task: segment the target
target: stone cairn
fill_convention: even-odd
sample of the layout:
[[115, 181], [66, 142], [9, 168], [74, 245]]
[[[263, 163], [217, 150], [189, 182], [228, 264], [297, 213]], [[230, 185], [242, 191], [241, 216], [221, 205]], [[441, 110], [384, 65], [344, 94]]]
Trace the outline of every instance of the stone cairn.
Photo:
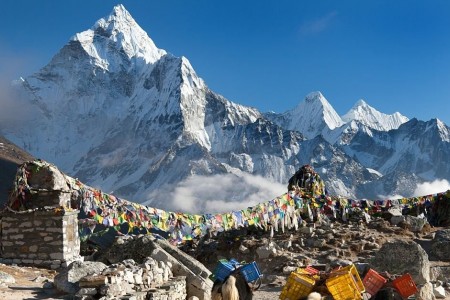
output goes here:
[[73, 261], [81, 259], [79, 255], [80, 247], [80, 241], [78, 235], [78, 211], [70, 208], [71, 188], [64, 175], [52, 166], [41, 168], [37, 164], [29, 163], [21, 166], [18, 170], [15, 181], [15, 188], [6, 207], [1, 214], [1, 239], [2, 263], [26, 264], [47, 267], [54, 269], [65, 267]]

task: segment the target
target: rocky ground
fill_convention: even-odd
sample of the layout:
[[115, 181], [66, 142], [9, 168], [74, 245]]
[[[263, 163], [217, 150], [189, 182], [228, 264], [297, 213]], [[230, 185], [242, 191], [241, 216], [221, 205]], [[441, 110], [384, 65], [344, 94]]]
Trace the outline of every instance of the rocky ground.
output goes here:
[[[447, 236], [443, 239], [448, 241], [446, 246], [432, 247], [438, 243], [435, 237], [437, 232], [441, 231], [445, 228], [433, 227], [427, 224], [417, 227], [406, 219], [394, 226], [387, 220], [381, 218], [366, 224], [365, 222], [345, 223], [336, 222], [332, 223], [323, 222], [306, 224], [297, 231], [276, 232], [272, 235], [269, 231], [243, 229], [227, 232], [214, 237], [209, 237], [197, 243], [186, 245], [183, 249], [203, 263], [212, 271], [218, 260], [224, 258], [228, 259], [232, 258], [247, 262], [256, 261], [264, 276], [262, 288], [254, 294], [256, 299], [274, 299], [278, 297], [288, 275], [297, 268], [309, 265], [315, 265], [323, 270], [353, 263], [368, 265], [380, 272], [388, 271], [393, 275], [397, 273], [401, 275], [405, 271], [421, 273], [419, 263], [415, 264], [415, 260], [421, 260], [423, 256], [428, 256], [425, 268], [430, 268], [432, 271], [423, 284], [427, 281], [442, 283], [447, 289], [447, 298], [450, 299], [450, 234], [450, 230], [445, 230]], [[384, 259], [383, 256], [397, 258], [400, 263], [404, 257], [410, 256], [414, 258], [404, 270], [386, 266], [386, 264], [397, 264]], [[405, 242], [407, 249], [396, 255], [388, 246], [393, 242], [395, 247], [402, 247]], [[422, 248], [426, 251], [420, 252]]]
[[54, 287], [52, 283], [54, 277], [57, 273], [57, 271], [31, 267], [8, 266], [0, 263], [0, 279], [1, 283], [0, 288], [0, 299], [64, 299], [64, 293], [58, 292]]
[[[356, 263], [362, 266], [370, 266], [380, 272], [387, 271], [391, 274], [401, 274], [406, 271], [412, 274], [421, 290], [422, 296], [416, 299], [450, 299], [450, 229], [434, 227], [426, 224], [418, 228], [404, 220], [395, 226], [385, 219], [378, 219], [367, 224], [363, 222], [344, 223], [336, 222], [326, 222], [306, 223], [296, 231], [274, 232], [251, 228], [229, 231], [213, 236], [207, 236], [201, 240], [183, 245], [181, 249], [197, 259], [213, 272], [218, 260], [224, 258], [247, 262], [256, 261], [263, 274], [262, 286], [254, 293], [254, 299], [278, 299], [279, 296], [289, 274], [297, 268], [309, 265], [325, 270], [341, 265]], [[59, 293], [52, 283], [55, 276], [64, 270], [50, 270], [24, 267], [0, 265], [0, 283], [0, 299], [72, 299], [70, 295]], [[437, 298], [433, 296], [433, 286], [441, 285], [441, 296]], [[99, 253], [98, 257], [104, 259], [108, 254], [111, 260], [111, 251]], [[144, 253], [141, 247], [136, 252]], [[442, 289], [446, 295], [442, 295]]]

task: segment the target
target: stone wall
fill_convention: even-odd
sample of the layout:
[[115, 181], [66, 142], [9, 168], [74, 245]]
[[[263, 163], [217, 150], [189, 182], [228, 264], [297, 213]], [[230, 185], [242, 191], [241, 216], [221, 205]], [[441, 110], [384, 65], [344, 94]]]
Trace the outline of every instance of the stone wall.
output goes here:
[[66, 266], [73, 261], [79, 259], [80, 243], [78, 235], [78, 211], [53, 210], [43, 211], [36, 210], [36, 211], [20, 213], [3, 212], [1, 222], [1, 240], [2, 262], [8, 264], [13, 263], [49, 267], [54, 269]]

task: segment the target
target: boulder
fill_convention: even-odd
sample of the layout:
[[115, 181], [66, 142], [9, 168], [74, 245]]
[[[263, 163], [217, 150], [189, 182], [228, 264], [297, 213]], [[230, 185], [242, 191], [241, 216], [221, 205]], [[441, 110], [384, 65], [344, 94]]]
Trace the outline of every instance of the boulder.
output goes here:
[[410, 225], [410, 230], [413, 232], [421, 232], [424, 226], [427, 222], [427, 220], [423, 218], [411, 216], [407, 215], [406, 218], [405, 222]]
[[277, 251], [276, 251], [275, 247], [265, 246], [261, 246], [257, 248], [256, 251], [257, 254], [260, 259], [266, 259], [270, 257], [272, 254], [272, 256], [276, 255]]
[[430, 264], [427, 253], [425, 251], [420, 245], [412, 241], [396, 240], [392, 242], [388, 242], [384, 244], [373, 259], [371, 264], [373, 268], [381, 272], [386, 271], [392, 274], [400, 274], [409, 273], [413, 278], [416, 284], [424, 284], [430, 280]]
[[436, 232], [436, 234], [432, 242], [431, 249], [431, 255], [435, 258], [439, 260], [446, 261], [450, 261], [450, 229], [444, 229]]
[[394, 216], [402, 216], [402, 209], [400, 207], [396, 206], [389, 208], [387, 212], [391, 217]]
[[401, 215], [395, 215], [391, 217], [390, 222], [391, 224], [395, 226], [399, 224], [400, 223], [405, 222], [405, 216]]
[[155, 244], [160, 247], [170, 254], [187, 267], [193, 272], [204, 279], [208, 279], [211, 274], [211, 272], [202, 264], [191, 256], [170, 244], [167, 240], [161, 239], [154, 239]]
[[79, 280], [84, 277], [88, 275], [99, 274], [108, 267], [104, 263], [100, 262], [94, 262], [90, 261], [84, 262], [76, 261], [71, 263], [67, 269], [65, 269], [55, 276], [54, 280], [54, 284], [57, 289], [64, 292], [74, 294], [79, 290]]
[[132, 259], [138, 263], [142, 263], [146, 257], [150, 257], [156, 246], [153, 241], [154, 237], [148, 235], [137, 238], [132, 238], [124, 236], [117, 236], [113, 244], [105, 251], [101, 253], [98, 260], [103, 262], [113, 264], [121, 262], [128, 259]]

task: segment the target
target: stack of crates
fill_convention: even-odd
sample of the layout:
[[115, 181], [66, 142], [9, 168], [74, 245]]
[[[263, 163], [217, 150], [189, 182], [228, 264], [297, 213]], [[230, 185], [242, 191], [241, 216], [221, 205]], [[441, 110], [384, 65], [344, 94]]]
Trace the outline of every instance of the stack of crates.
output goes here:
[[362, 299], [361, 295], [365, 290], [364, 286], [356, 269], [355, 265], [351, 265], [331, 272], [330, 277], [326, 281], [326, 285], [329, 291], [332, 295], [335, 300], [345, 300], [352, 299], [357, 300]]
[[214, 278], [217, 280], [223, 281], [227, 277], [239, 266], [239, 262], [234, 259], [232, 259], [229, 261], [225, 259], [221, 259], [216, 266], [214, 272]]
[[315, 281], [310, 274], [299, 274], [293, 271], [288, 278], [286, 283], [280, 295], [280, 300], [296, 300], [308, 296], [311, 292], [315, 284]]
[[252, 261], [254, 262], [245, 265], [240, 268], [240, 271], [244, 277], [247, 283], [248, 282], [252, 282], [260, 278], [262, 275], [255, 261]]
[[365, 288], [366, 292], [373, 296], [374, 295], [382, 288], [387, 281], [387, 279], [380, 275], [374, 270], [373, 269], [369, 269], [363, 280], [363, 284]]
[[412, 295], [413, 295], [418, 292], [418, 290], [415, 283], [412, 278], [410, 274], [406, 273], [392, 282], [392, 285], [398, 290], [400, 294], [403, 298], [407, 298]]

